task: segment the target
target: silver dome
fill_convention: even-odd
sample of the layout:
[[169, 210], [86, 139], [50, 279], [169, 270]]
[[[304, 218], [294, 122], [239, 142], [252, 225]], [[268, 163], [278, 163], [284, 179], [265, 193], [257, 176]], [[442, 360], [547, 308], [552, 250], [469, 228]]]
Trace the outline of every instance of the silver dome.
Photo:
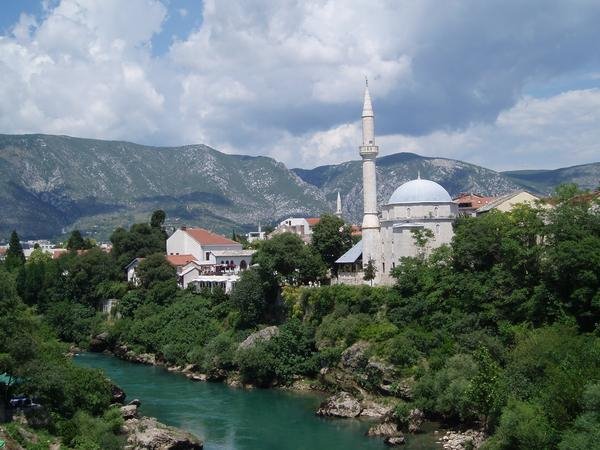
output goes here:
[[396, 189], [389, 199], [388, 204], [417, 203], [442, 203], [453, 202], [448, 192], [440, 185], [432, 181], [419, 178], [405, 183]]

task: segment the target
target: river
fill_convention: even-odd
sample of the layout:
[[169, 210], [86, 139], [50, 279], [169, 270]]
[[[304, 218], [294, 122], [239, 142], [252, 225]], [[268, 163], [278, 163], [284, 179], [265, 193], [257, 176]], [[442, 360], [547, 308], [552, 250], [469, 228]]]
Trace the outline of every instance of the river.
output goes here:
[[[204, 449], [211, 450], [324, 450], [382, 449], [387, 448], [380, 438], [367, 438], [365, 433], [372, 422], [355, 419], [328, 419], [315, 416], [314, 412], [322, 398], [312, 393], [299, 393], [270, 389], [260, 389], [248, 390], [232, 388], [220, 383], [193, 382], [179, 374], [170, 373], [163, 368], [131, 363], [101, 354], [84, 353], [73, 359], [78, 365], [100, 369], [126, 392], [128, 401], [138, 397], [142, 404], [140, 410], [143, 415], [155, 417], [161, 422], [190, 431], [204, 441]], [[441, 448], [434, 441], [433, 435], [429, 433], [408, 437], [404, 450], [432, 450]]]

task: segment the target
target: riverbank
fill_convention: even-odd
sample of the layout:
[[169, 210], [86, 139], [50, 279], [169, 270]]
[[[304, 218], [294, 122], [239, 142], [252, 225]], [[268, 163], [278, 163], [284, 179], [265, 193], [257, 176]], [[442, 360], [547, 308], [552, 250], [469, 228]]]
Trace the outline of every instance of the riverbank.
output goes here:
[[[134, 364], [105, 355], [86, 353], [74, 358], [76, 363], [83, 366], [99, 368], [131, 395], [141, 400], [140, 414], [155, 417], [163, 423], [181, 428], [202, 437], [206, 450], [247, 450], [264, 449], [295, 450], [302, 448], [337, 450], [381, 450], [385, 448], [382, 438], [371, 438], [365, 435], [375, 421], [367, 418], [337, 420], [315, 416], [314, 412], [319, 406], [323, 397], [312, 392], [300, 392], [277, 389], [246, 389], [232, 388], [222, 383], [193, 383], [179, 373], [169, 372], [160, 366]], [[408, 450], [439, 450], [438, 437], [428, 428], [429, 432], [408, 437], [404, 448]]]

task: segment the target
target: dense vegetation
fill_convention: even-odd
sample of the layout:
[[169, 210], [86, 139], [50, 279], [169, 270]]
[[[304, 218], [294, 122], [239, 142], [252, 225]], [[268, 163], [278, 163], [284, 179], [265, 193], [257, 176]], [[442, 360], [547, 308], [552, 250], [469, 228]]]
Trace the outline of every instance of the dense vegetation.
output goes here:
[[[385, 394], [396, 403], [396, 418], [402, 423], [409, 408], [419, 407], [431, 418], [483, 427], [493, 436], [486, 442], [486, 449], [588, 449], [597, 444], [600, 431], [600, 207], [594, 199], [565, 186], [557, 191], [554, 208], [521, 206], [508, 213], [492, 212], [477, 218], [459, 218], [451, 245], [402, 260], [393, 273], [397, 281], [393, 287], [305, 286], [326, 281], [331, 262], [352, 243], [348, 236], [335, 236], [349, 231], [331, 215], [324, 220], [315, 245], [305, 246], [297, 236], [285, 233], [259, 245], [254, 261], [260, 265], [245, 272], [231, 297], [217, 291], [197, 293], [177, 288], [173, 270], [159, 253], [165, 240], [159, 223], [137, 225], [114, 233], [112, 255], [95, 248], [50, 261], [40, 254], [12, 268], [10, 279], [17, 278], [18, 293], [64, 340], [84, 344], [94, 334], [106, 329], [114, 346], [123, 345], [139, 353], [149, 352], [174, 365], [194, 364], [212, 379], [221, 379], [235, 371], [244, 381], [263, 386], [292, 383], [298, 376], [316, 377], [322, 368], [335, 368], [343, 351], [358, 341], [368, 342], [366, 358], [392, 368], [393, 382]], [[365, 367], [351, 374], [363, 389], [380, 395], [381, 373]], [[140, 266], [141, 286], [126, 286], [122, 265], [142, 251], [147, 257]], [[279, 335], [245, 349], [238, 346], [250, 333], [270, 324], [279, 325]], [[119, 318], [104, 319], [95, 312], [100, 299], [119, 298]], [[420, 246], [427, 250], [431, 235], [415, 235]]]
[[[51, 329], [41, 321], [32, 309], [23, 304], [17, 293], [14, 275], [0, 266], [0, 375], [5, 374], [0, 383], [0, 407], [3, 411], [13, 395], [26, 395], [43, 405], [43, 409], [34, 409], [28, 412], [29, 423], [43, 431], [36, 431], [43, 436], [36, 448], [45, 448], [58, 437], [70, 448], [93, 449], [122, 449], [122, 438], [117, 435], [122, 422], [120, 410], [109, 408], [112, 397], [110, 384], [99, 371], [76, 367], [65, 356], [67, 346], [58, 342]], [[23, 436], [13, 424], [6, 427], [10, 435], [23, 444]]]

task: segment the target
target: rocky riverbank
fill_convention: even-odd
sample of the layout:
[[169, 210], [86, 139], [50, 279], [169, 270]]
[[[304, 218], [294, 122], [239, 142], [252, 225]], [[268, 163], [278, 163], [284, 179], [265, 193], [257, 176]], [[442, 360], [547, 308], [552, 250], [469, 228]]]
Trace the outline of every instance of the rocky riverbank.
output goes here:
[[123, 431], [126, 436], [126, 449], [137, 450], [202, 450], [203, 444], [197, 437], [183, 430], [165, 425], [151, 417], [143, 417], [138, 414], [139, 401], [120, 407], [121, 413], [124, 420]]
[[[384, 438], [384, 442], [389, 446], [402, 445], [409, 439], [405, 434], [419, 433], [424, 419], [423, 413], [417, 409], [410, 410], [409, 415], [402, 420], [395, 416], [395, 407], [398, 402], [412, 400], [412, 379], [399, 379], [393, 367], [371, 358], [367, 358], [368, 343], [360, 341], [347, 348], [342, 354], [341, 359], [336, 366], [322, 369], [316, 379], [299, 378], [289, 385], [271, 387], [301, 391], [310, 391], [333, 394], [322, 403], [316, 412], [316, 415], [339, 418], [367, 418], [380, 420], [367, 431], [369, 436]], [[242, 383], [239, 373], [235, 372], [203, 373], [196, 365], [190, 364], [183, 366], [170, 364], [160, 355], [145, 353], [138, 354], [127, 346], [122, 344], [111, 347], [108, 342], [108, 334], [94, 336], [92, 349], [135, 363], [163, 367], [170, 372], [179, 373], [193, 381], [206, 382], [223, 382], [232, 387], [251, 389], [256, 386]], [[468, 448], [478, 448], [486, 437], [481, 433], [470, 430], [464, 433], [449, 431], [438, 442], [445, 450], [462, 450]], [[242, 348], [248, 348], [261, 341], [269, 340], [278, 333], [277, 327], [269, 327], [252, 334], [238, 346]], [[140, 420], [135, 417], [126, 420], [139, 420], [131, 423], [130, 427], [135, 427]]]

